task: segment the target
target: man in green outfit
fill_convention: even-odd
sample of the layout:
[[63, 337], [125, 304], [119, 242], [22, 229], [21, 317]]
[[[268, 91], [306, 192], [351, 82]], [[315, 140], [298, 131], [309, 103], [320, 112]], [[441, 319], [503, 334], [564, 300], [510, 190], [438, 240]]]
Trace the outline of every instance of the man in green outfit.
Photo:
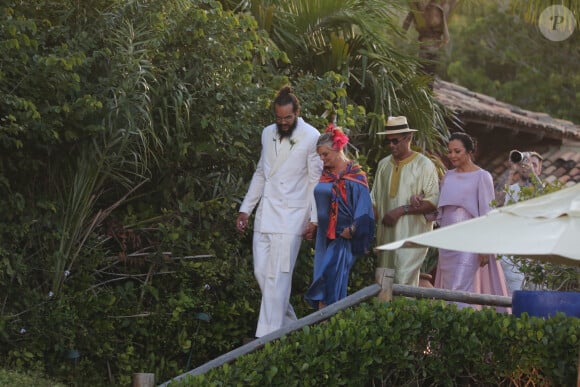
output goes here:
[[[371, 193], [377, 224], [377, 244], [381, 245], [433, 230], [433, 220], [425, 216], [436, 211], [439, 194], [439, 182], [437, 170], [433, 162], [427, 157], [411, 149], [413, 134], [418, 130], [409, 128], [406, 117], [388, 117], [384, 132], [377, 133], [386, 136], [386, 143], [392, 153], [380, 161], [378, 165]], [[389, 251], [382, 250], [378, 252], [378, 267], [395, 269], [394, 283], [418, 286], [420, 269], [427, 252], [427, 247]]]

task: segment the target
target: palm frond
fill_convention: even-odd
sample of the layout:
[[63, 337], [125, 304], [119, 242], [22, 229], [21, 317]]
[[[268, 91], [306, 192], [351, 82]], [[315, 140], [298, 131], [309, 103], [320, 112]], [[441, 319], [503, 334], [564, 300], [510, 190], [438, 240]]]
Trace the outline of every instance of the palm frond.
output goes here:
[[252, 13], [261, 8], [272, 10], [272, 22], [268, 29], [273, 40], [290, 58], [290, 71], [297, 73], [307, 72], [320, 75], [330, 72], [340, 73], [349, 80], [348, 96], [357, 103], [365, 106], [371, 114], [367, 134], [372, 135], [381, 130], [387, 115], [404, 114], [414, 118], [414, 124], [421, 127], [424, 146], [441, 143], [446, 131], [441, 109], [437, 107], [429, 90], [429, 80], [421, 75], [418, 59], [402, 52], [397, 46], [404, 36], [400, 23], [400, 15], [405, 13], [408, 5], [406, 1], [385, 2], [378, 0], [272, 0], [272, 1], [252, 1]]

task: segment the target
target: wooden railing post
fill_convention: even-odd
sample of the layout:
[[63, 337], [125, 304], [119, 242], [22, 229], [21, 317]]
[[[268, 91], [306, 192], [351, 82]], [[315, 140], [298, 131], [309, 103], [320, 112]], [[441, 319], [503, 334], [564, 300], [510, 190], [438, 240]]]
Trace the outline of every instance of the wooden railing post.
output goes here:
[[153, 373], [133, 373], [132, 378], [133, 384], [132, 382], [132, 387], [154, 387], [155, 383], [155, 377]]
[[392, 300], [394, 278], [395, 270], [390, 268], [378, 267], [375, 272], [375, 282], [381, 286], [381, 290], [378, 295], [379, 301], [388, 301]]

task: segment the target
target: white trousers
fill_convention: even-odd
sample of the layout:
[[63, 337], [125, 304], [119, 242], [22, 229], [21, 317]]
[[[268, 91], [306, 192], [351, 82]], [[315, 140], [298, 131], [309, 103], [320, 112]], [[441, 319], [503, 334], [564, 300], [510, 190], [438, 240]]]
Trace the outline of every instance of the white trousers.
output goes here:
[[256, 333], [256, 337], [261, 337], [297, 320], [296, 315], [290, 303], [290, 298], [293, 272], [302, 239], [300, 235], [278, 234], [270, 234], [254, 232], [253, 241], [254, 274], [262, 294], [261, 306]]

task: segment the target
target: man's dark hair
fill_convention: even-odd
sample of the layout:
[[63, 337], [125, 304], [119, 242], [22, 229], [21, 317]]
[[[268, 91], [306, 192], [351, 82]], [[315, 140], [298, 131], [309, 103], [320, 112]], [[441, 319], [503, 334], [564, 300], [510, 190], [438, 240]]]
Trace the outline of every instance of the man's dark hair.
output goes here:
[[279, 106], [285, 106], [289, 104], [293, 104], [293, 112], [296, 113], [300, 108], [300, 103], [298, 99], [295, 95], [290, 85], [286, 85], [280, 89], [274, 101], [274, 106], [278, 105]]

